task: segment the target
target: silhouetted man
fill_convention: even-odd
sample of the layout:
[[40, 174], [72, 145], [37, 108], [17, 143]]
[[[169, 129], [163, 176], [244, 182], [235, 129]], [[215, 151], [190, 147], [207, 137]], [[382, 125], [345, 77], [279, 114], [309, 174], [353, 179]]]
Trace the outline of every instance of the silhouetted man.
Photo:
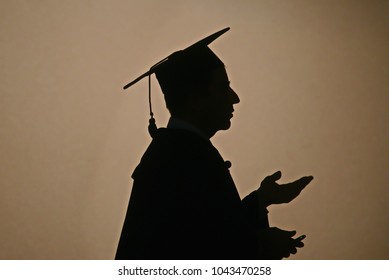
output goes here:
[[230, 163], [225, 161], [209, 140], [217, 131], [229, 129], [235, 106], [241, 100], [231, 87], [223, 62], [209, 49], [208, 44], [229, 29], [224, 29], [204, 39], [184, 50], [176, 52], [157, 64], [130, 85], [145, 77], [155, 73], [164, 95], [167, 107], [171, 115], [167, 128], [156, 129], [152, 118], [150, 129], [153, 139], [133, 174], [134, 183], [128, 208], [115, 259], [280, 259], [296, 253], [297, 247], [303, 247], [302, 238], [293, 239], [295, 232], [291, 232], [269, 227], [266, 207], [275, 203], [286, 203], [295, 198], [306, 185], [311, 181], [313, 177], [304, 177], [286, 186], [279, 186], [276, 182], [282, 175], [278, 172], [264, 179], [260, 188], [241, 200], [229, 171]]

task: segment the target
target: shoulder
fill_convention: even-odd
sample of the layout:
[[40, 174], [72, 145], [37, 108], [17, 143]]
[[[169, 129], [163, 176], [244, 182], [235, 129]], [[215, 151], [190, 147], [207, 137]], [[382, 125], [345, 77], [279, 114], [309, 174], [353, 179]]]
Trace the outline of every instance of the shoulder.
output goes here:
[[158, 156], [170, 158], [179, 157], [197, 156], [208, 153], [215, 149], [209, 140], [205, 139], [193, 132], [180, 129], [170, 129], [160, 128], [157, 133], [144, 155], [144, 157], [151, 156]]
[[147, 171], [149, 174], [151, 170], [157, 170], [161, 172], [172, 169], [176, 171], [187, 167], [201, 163], [204, 164], [218, 160], [220, 156], [216, 148], [212, 145], [210, 141], [190, 131], [179, 129], [172, 129], [160, 128], [157, 132], [141, 159], [140, 163], [134, 172], [133, 176], [141, 171]]

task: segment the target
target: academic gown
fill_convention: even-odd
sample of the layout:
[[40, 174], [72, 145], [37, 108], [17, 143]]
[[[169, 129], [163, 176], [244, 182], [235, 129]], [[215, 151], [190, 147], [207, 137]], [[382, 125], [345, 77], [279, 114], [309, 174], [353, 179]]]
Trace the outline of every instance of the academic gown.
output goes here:
[[180, 129], [170, 129], [160, 128], [153, 139], [132, 176], [134, 183], [115, 259], [264, 259], [261, 243], [258, 236], [259, 230], [268, 227], [267, 210], [259, 207], [258, 198], [255, 191], [245, 198], [241, 200], [229, 171], [229, 164], [225, 162], [217, 150], [210, 141], [193, 132]]

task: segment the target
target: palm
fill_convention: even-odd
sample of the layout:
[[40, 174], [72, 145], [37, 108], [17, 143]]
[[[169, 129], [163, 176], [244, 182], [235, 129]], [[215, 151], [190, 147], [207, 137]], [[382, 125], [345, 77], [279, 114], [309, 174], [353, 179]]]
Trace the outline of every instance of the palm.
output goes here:
[[279, 184], [275, 182], [281, 178], [281, 172], [279, 171], [269, 176], [263, 180], [259, 189], [258, 188], [259, 198], [265, 203], [266, 207], [272, 204], [277, 204], [288, 203], [298, 196], [303, 189], [312, 181], [313, 177], [311, 176], [306, 176], [299, 179], [293, 182], [285, 184]]

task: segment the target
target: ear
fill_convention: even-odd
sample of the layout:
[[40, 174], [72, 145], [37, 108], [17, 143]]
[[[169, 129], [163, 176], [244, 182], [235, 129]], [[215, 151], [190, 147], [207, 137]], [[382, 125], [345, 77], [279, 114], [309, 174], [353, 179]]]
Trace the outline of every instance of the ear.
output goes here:
[[190, 95], [188, 99], [188, 107], [190, 107], [193, 111], [194, 112], [198, 113], [202, 113], [207, 107], [209, 103], [209, 96], [208, 92], [200, 91], [202, 92], [193, 91]]

